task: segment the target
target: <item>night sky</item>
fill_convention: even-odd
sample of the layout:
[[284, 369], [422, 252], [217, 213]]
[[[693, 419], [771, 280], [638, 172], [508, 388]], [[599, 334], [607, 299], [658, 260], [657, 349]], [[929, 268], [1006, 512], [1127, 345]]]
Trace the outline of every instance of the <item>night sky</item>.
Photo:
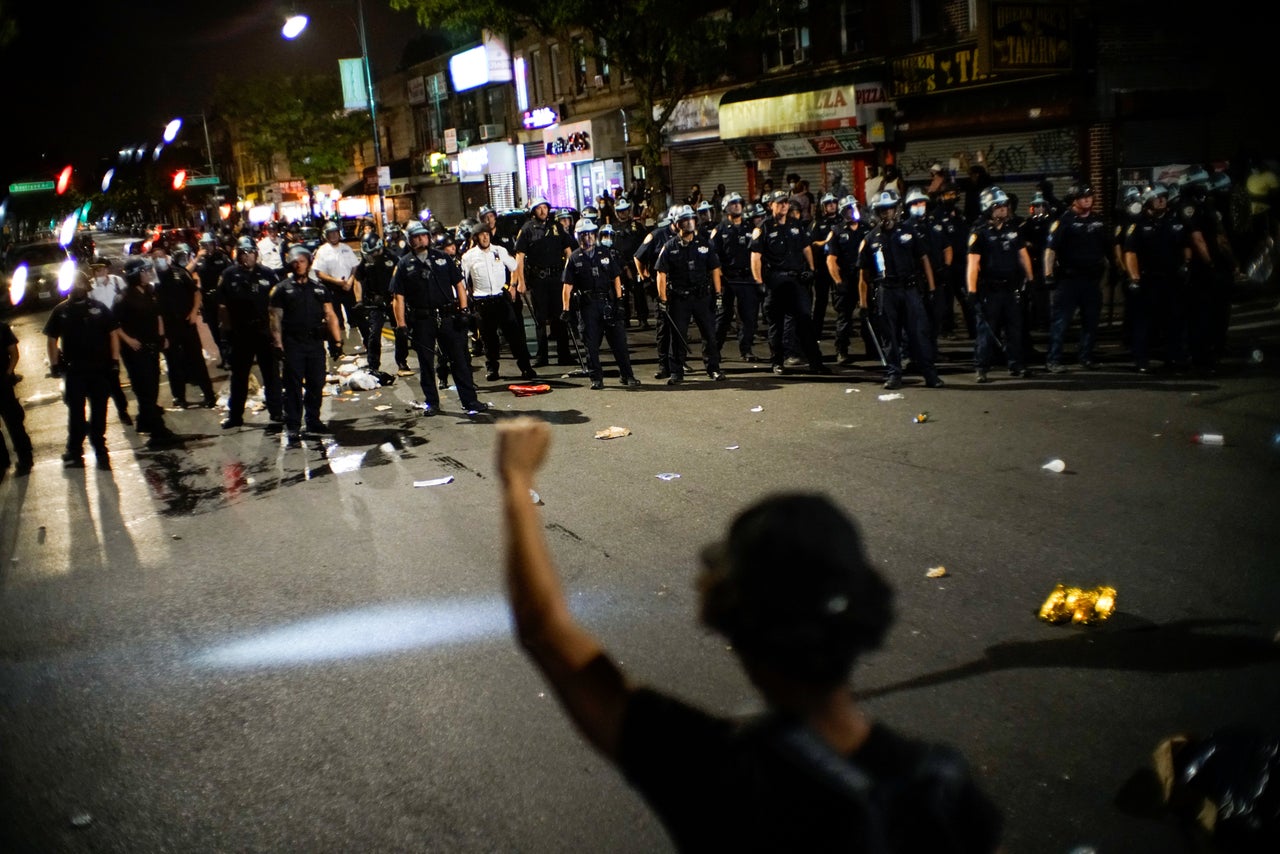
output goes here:
[[[88, 170], [123, 147], [156, 144], [168, 119], [207, 110], [217, 75], [235, 78], [334, 69], [339, 58], [360, 56], [355, 0], [200, 0], [172, 0], [165, 4], [69, 0], [23, 0], [5, 3], [5, 12], [17, 19], [18, 37], [0, 52], [0, 71], [4, 82], [4, 144], [0, 149], [0, 197], [14, 180], [51, 180], [66, 163]], [[391, 11], [384, 0], [364, 0], [369, 47], [375, 80], [397, 69], [406, 43], [420, 29], [411, 13]], [[286, 12], [294, 8], [311, 16], [311, 26], [294, 42], [285, 41], [279, 34]], [[183, 127], [183, 134], [201, 134], [198, 116]], [[198, 136], [192, 143], [204, 147]]]

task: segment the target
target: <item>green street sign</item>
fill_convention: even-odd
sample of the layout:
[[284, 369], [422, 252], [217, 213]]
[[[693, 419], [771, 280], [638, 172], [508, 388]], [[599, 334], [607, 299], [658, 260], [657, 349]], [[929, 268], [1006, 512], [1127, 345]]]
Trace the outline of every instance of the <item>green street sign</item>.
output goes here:
[[186, 186], [204, 186], [217, 185], [220, 181], [219, 176], [200, 176], [187, 179]]
[[9, 193], [14, 194], [33, 192], [52, 191], [55, 186], [54, 181], [37, 181], [33, 182], [24, 182], [14, 183], [9, 185]]

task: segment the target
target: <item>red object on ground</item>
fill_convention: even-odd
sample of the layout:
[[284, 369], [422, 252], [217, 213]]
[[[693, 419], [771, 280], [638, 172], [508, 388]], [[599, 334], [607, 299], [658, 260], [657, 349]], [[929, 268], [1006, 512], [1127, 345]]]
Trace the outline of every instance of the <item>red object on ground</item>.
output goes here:
[[547, 393], [551, 391], [551, 387], [546, 384], [534, 384], [530, 385], [522, 384], [510, 384], [507, 389], [517, 396], [530, 396]]

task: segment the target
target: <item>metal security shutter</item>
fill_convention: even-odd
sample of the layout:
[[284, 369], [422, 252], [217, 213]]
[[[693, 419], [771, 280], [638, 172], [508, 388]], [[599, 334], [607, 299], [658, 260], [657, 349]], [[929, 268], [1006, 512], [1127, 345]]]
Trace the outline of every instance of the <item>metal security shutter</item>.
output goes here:
[[963, 177], [970, 165], [982, 161], [992, 177], [1006, 193], [1017, 196], [1019, 213], [1024, 214], [1038, 182], [1047, 177], [1063, 190], [1082, 171], [1079, 136], [1074, 128], [1061, 128], [1031, 132], [951, 137], [907, 142], [896, 160], [908, 185], [926, 185], [930, 179], [930, 165], [940, 163], [945, 170], [954, 170], [953, 178]]
[[747, 190], [747, 172], [744, 163], [735, 158], [728, 147], [719, 141], [672, 146], [670, 150], [671, 176], [671, 195], [678, 203], [684, 200], [694, 183], [699, 184], [704, 199], [711, 200], [717, 185], [723, 182], [727, 192], [737, 191], [745, 197]]
[[443, 185], [423, 188], [421, 193], [425, 207], [430, 208], [434, 219], [447, 225], [454, 225], [465, 217], [461, 188], [464, 185], [454, 184]]

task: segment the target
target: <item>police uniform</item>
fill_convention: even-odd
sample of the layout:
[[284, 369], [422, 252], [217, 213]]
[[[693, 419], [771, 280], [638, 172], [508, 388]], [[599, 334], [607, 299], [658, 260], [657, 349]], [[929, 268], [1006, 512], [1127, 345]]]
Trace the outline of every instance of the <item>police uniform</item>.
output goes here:
[[493, 381], [499, 379], [499, 334], [505, 338], [515, 360], [522, 379], [536, 379], [531, 363], [525, 332], [516, 310], [519, 305], [518, 295], [509, 285], [508, 280], [516, 265], [514, 258], [502, 247], [491, 243], [486, 251], [478, 243], [462, 255], [460, 263], [470, 296], [469, 305], [478, 317], [479, 334], [486, 362], [486, 380]]
[[333, 299], [329, 288], [307, 274], [300, 276], [293, 272], [276, 283], [270, 293], [270, 309], [281, 312], [279, 323], [283, 347], [284, 377], [283, 407], [286, 429], [292, 434], [298, 434], [304, 419], [309, 432], [321, 429], [320, 412], [327, 369], [326, 344], [332, 338], [327, 323], [326, 306], [332, 307]]
[[166, 271], [156, 270], [155, 294], [163, 317], [168, 347], [164, 353], [170, 389], [176, 406], [187, 407], [186, 389], [189, 384], [198, 386], [203, 394], [202, 406], [211, 407], [215, 404], [215, 395], [204, 358], [197, 325], [187, 319], [194, 308], [198, 287], [190, 273], [176, 264], [171, 264]]
[[[911, 217], [910, 222], [927, 248], [927, 254], [934, 274], [935, 288], [933, 292], [923, 295], [928, 320], [930, 351], [936, 363], [938, 356], [938, 340], [941, 334], [947, 308], [946, 290], [943, 284], [951, 275], [951, 265], [946, 261], [947, 251], [953, 246], [952, 223], [949, 218], [936, 216], [936, 212], [928, 212], [922, 217]], [[954, 249], [952, 255], [954, 261]]]
[[[25, 412], [15, 392], [14, 377], [9, 371], [15, 366], [9, 363], [9, 349], [18, 345], [18, 340], [7, 322], [0, 320], [0, 348], [5, 364], [0, 370], [0, 418], [6, 426], [16, 459], [15, 474], [26, 474], [33, 467], [33, 446], [24, 425]], [[11, 462], [8, 446], [0, 434], [0, 479], [2, 481]]]
[[712, 235], [712, 245], [721, 261], [722, 277], [722, 296], [720, 309], [717, 315], [715, 337], [717, 348], [723, 348], [736, 308], [738, 317], [738, 346], [740, 357], [745, 361], [757, 361], [753, 352], [754, 336], [759, 314], [759, 290], [751, 275], [751, 236], [754, 229], [744, 216], [736, 224], [726, 217]]
[[[838, 213], [830, 215], [815, 216], [811, 231], [812, 252], [815, 260], [814, 267], [813, 301], [812, 316], [815, 333], [820, 337], [824, 327], [833, 281], [825, 263], [825, 247], [841, 227], [841, 221]], [[818, 206], [825, 208], [825, 204]]]
[[237, 263], [225, 269], [218, 283], [217, 294], [223, 333], [229, 344], [230, 381], [227, 426], [236, 426], [242, 419], [247, 397], [250, 374], [256, 359], [261, 374], [265, 405], [272, 421], [279, 422], [283, 420], [281, 360], [270, 333], [269, 313], [271, 292], [277, 281], [277, 273], [259, 263], [248, 269]]
[[939, 334], [945, 336], [955, 333], [955, 303], [959, 302], [967, 334], [971, 339], [976, 337], [973, 309], [966, 300], [965, 264], [955, 264], [954, 259], [964, 256], [967, 251], [967, 241], [971, 226], [955, 203], [940, 202], [935, 218], [943, 224], [950, 239], [953, 257], [953, 264], [941, 279], [935, 274], [935, 287], [944, 293], [935, 296], [935, 309]]
[[630, 218], [624, 221], [620, 220], [614, 225], [614, 240], [613, 251], [618, 257], [622, 273], [622, 281], [624, 292], [624, 307], [629, 315], [634, 305], [634, 316], [641, 328], [647, 328], [650, 323], [650, 311], [648, 303], [648, 296], [640, 285], [635, 264], [636, 254], [647, 234], [643, 224], [634, 218]]
[[524, 254], [523, 277], [533, 306], [538, 351], [534, 365], [546, 365], [549, 361], [549, 341], [547, 325], [556, 340], [558, 365], [574, 364], [568, 337], [568, 328], [560, 318], [560, 284], [564, 267], [565, 249], [573, 249], [573, 241], [560, 223], [549, 215], [545, 221], [533, 217], [522, 225], [516, 244], [517, 254]]
[[1021, 376], [1024, 372], [1021, 291], [1026, 272], [1022, 263], [1025, 244], [1014, 224], [1008, 221], [999, 224], [993, 220], [980, 223], [972, 229], [968, 241], [968, 257], [978, 259], [976, 309], [979, 321], [975, 346], [975, 363], [980, 378], [984, 378], [992, 360], [991, 349], [1001, 331], [1005, 333], [1008, 366], [1011, 374]]
[[1233, 269], [1229, 258], [1222, 250], [1218, 240], [1223, 232], [1222, 219], [1209, 200], [1201, 195], [1196, 187], [1185, 193], [1178, 205], [1178, 215], [1189, 234], [1200, 233], [1210, 256], [1208, 263], [1193, 250], [1189, 270], [1189, 290], [1186, 298], [1197, 307], [1190, 321], [1189, 342], [1192, 361], [1198, 366], [1212, 366], [1224, 353], [1230, 314], [1230, 296], [1233, 279]]
[[688, 353], [687, 337], [690, 318], [696, 323], [703, 345], [703, 363], [710, 377], [723, 380], [720, 370], [720, 355], [715, 333], [713, 271], [720, 269], [720, 261], [709, 240], [696, 232], [687, 242], [678, 236], [668, 239], [658, 258], [655, 268], [656, 272], [665, 274], [665, 294], [672, 333], [672, 349], [669, 364], [672, 381], [681, 381]]
[[904, 225], [887, 228], [884, 222], [871, 230], [864, 241], [859, 254], [859, 268], [869, 285], [876, 290], [877, 317], [886, 363], [886, 387], [896, 387], [901, 384], [903, 332], [909, 348], [916, 356], [927, 385], [934, 387], [942, 384], [927, 345], [928, 323], [920, 290], [920, 281], [923, 277], [922, 264], [927, 257], [927, 248], [914, 229]]
[[1141, 371], [1149, 370], [1151, 329], [1158, 324], [1161, 329], [1166, 363], [1180, 365], [1186, 360], [1187, 325], [1187, 250], [1191, 235], [1181, 218], [1167, 213], [1158, 216], [1149, 208], [1139, 218], [1126, 229], [1123, 248], [1126, 255], [1132, 253], [1136, 258], [1139, 274], [1137, 279], [1130, 282], [1126, 307], [1132, 314], [1132, 349], [1136, 368]]
[[217, 293], [222, 274], [233, 262], [226, 252], [216, 246], [213, 250], [197, 258], [194, 272], [202, 294], [201, 312], [203, 319], [220, 351], [219, 366], [224, 367], [229, 366], [225, 337], [220, 329]]
[[[64, 401], [68, 409], [68, 432], [66, 449], [63, 456], [64, 463], [73, 466], [82, 465], [83, 447], [86, 435], [95, 451], [99, 467], [110, 468], [105, 436], [108, 398], [111, 374], [118, 370], [113, 354], [112, 342], [117, 323], [109, 309], [88, 298], [87, 292], [77, 287], [69, 297], [53, 309], [43, 329], [45, 336], [61, 341], [62, 363], [58, 369], [64, 373]], [[89, 419], [85, 418], [85, 403], [89, 405]]]
[[[866, 233], [860, 222], [851, 222], [838, 229], [824, 247], [826, 257], [834, 258], [840, 275], [840, 282], [833, 284], [833, 304], [835, 311], [835, 342], [837, 354], [842, 361], [848, 361], [852, 335], [853, 311], [858, 303], [858, 274], [859, 252]], [[880, 357], [865, 332], [863, 336], [867, 356], [876, 359]], [[863, 327], [869, 322], [864, 318]]]
[[1093, 350], [1101, 313], [1102, 301], [1100, 286], [1101, 277], [1106, 268], [1108, 252], [1108, 230], [1100, 215], [1081, 216], [1070, 209], [1051, 225], [1046, 242], [1046, 249], [1054, 251], [1056, 264], [1056, 290], [1053, 296], [1051, 338], [1047, 361], [1050, 371], [1060, 371], [1065, 333], [1077, 309], [1081, 312], [1081, 333], [1079, 349], [1079, 363], [1086, 367], [1096, 366]]
[[811, 299], [808, 284], [813, 275], [803, 253], [810, 243], [810, 231], [798, 221], [785, 216], [782, 221], [770, 218], [754, 231], [750, 245], [751, 253], [761, 255], [762, 284], [765, 288], [764, 310], [767, 318], [771, 362], [775, 373], [782, 373], [784, 357], [783, 341], [785, 323], [789, 318], [793, 321], [797, 338], [812, 371], [823, 373], [830, 371], [823, 365], [811, 316]]
[[399, 261], [391, 281], [391, 295], [403, 301], [403, 316], [419, 364], [420, 384], [431, 415], [440, 408], [440, 396], [433, 372], [436, 345], [454, 368], [455, 382], [461, 404], [466, 411], [473, 412], [483, 408], [479, 403], [473, 379], [467, 337], [467, 324], [460, 311], [456, 294], [463, 285], [459, 268], [446, 253], [429, 247], [421, 256], [411, 252]]
[[1024, 354], [1029, 360], [1032, 356], [1030, 346], [1030, 334], [1032, 330], [1047, 331], [1050, 323], [1049, 295], [1044, 286], [1043, 271], [1043, 259], [1048, 233], [1052, 221], [1045, 203], [1039, 212], [1026, 218], [1019, 229], [1032, 263], [1033, 277], [1024, 300]]
[[591, 249], [578, 248], [570, 255], [562, 276], [562, 284], [571, 290], [571, 299], [576, 300], [578, 320], [586, 351], [587, 372], [595, 389], [601, 386], [603, 377], [599, 351], [602, 338], [606, 338], [619, 370], [622, 385], [638, 384], [635, 380], [627, 347], [625, 311], [616, 287], [620, 278], [619, 259], [611, 249], [597, 245]]
[[[358, 326], [365, 342], [367, 363], [370, 371], [381, 371], [382, 328], [389, 312], [390, 284], [397, 262], [384, 251], [382, 252], [365, 252], [360, 262], [355, 269], [354, 274], [361, 287], [361, 301], [356, 312]], [[397, 362], [401, 361], [397, 342]], [[407, 342], [405, 355], [407, 359]]]
[[[656, 264], [667, 242], [674, 233], [674, 224], [665, 218], [649, 233], [636, 253], [636, 260], [647, 273], [647, 280], [643, 287], [649, 288], [651, 297], [657, 300], [656, 279]], [[659, 310], [656, 317], [655, 328], [655, 340], [658, 369], [654, 375], [655, 379], [666, 379], [672, 375], [672, 340], [670, 319], [667, 312]], [[683, 364], [679, 367], [683, 372]]]
[[119, 348], [121, 359], [127, 371], [138, 406], [136, 428], [139, 433], [150, 433], [155, 440], [163, 439], [169, 432], [164, 422], [163, 410], [157, 403], [160, 383], [159, 361], [162, 344], [160, 332], [161, 319], [160, 308], [154, 295], [148, 287], [139, 287], [130, 285], [118, 298], [113, 313], [122, 333], [139, 342], [140, 348], [136, 351], [123, 340]]

